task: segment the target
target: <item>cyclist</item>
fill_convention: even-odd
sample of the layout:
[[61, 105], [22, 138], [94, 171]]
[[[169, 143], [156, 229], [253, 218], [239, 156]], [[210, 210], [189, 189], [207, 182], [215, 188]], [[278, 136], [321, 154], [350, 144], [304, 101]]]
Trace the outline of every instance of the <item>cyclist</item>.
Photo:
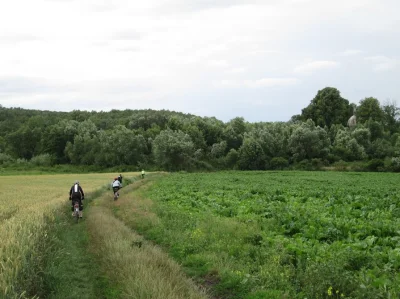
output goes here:
[[143, 170], [142, 168], [141, 176], [142, 180], [144, 178], [145, 174], [144, 168]]
[[118, 180], [122, 185], [122, 180], [123, 178], [121, 174], [118, 176]]
[[[83, 216], [83, 211], [82, 213], [83, 207], [82, 199], [83, 201], [84, 199], [84, 193], [82, 188], [79, 183], [79, 181], [75, 181], [74, 185], [71, 188], [69, 194], [69, 200], [73, 201], [72, 202], [72, 212], [75, 201], [78, 201], [79, 203], [79, 217], [82, 218]], [[72, 216], [74, 216], [74, 213], [72, 213]]]
[[114, 195], [117, 191], [117, 196], [119, 196], [119, 193], [118, 191], [121, 187], [122, 189], [122, 185], [121, 182], [117, 179], [119, 178], [114, 178], [114, 180], [112, 184], [113, 191]]

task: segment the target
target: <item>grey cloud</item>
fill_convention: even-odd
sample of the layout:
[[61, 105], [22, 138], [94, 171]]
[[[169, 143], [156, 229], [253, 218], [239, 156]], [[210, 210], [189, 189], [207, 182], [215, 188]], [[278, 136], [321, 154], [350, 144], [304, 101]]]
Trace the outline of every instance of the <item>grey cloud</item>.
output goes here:
[[60, 84], [47, 81], [40, 78], [18, 77], [0, 77], [0, 95], [21, 94], [54, 94], [52, 93], [60, 94], [70, 92], [83, 92], [87, 91], [94, 92], [100, 92], [106, 94], [123, 94], [143, 92], [150, 92], [152, 89], [142, 84], [131, 81], [125, 81], [121, 82], [112, 80], [86, 81], [70, 84]]
[[71, 90], [71, 87], [67, 86], [54, 85], [50, 83], [45, 80], [37, 78], [21, 77], [0, 77], [0, 94], [16, 94], [14, 93], [22, 94], [37, 93], [60, 92], [64, 91]]

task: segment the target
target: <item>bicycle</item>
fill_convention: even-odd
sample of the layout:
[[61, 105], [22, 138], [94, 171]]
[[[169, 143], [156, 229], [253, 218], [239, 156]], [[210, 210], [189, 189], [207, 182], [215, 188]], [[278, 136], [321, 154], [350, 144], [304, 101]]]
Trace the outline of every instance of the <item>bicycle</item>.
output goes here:
[[75, 217], [77, 223], [79, 220], [79, 215], [80, 217], [79, 212], [80, 212], [79, 209], [79, 201], [75, 201], [74, 203], [73, 210], [73, 217]]
[[118, 198], [119, 196], [119, 191], [122, 187], [121, 188], [117, 187], [113, 187], [114, 196], [113, 197], [115, 202]]

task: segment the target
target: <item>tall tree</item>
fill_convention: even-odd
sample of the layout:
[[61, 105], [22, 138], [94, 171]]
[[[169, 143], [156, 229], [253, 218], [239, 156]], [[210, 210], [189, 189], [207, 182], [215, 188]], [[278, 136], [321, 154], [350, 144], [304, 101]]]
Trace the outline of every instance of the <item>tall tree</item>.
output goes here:
[[307, 122], [303, 123], [295, 129], [289, 139], [289, 143], [288, 145], [289, 149], [293, 154], [295, 160], [300, 161], [304, 159], [323, 158], [329, 153], [330, 141], [329, 137], [326, 131], [322, 128], [318, 126], [316, 127], [312, 120], [308, 120]]
[[341, 97], [340, 92], [335, 88], [331, 87], [327, 87], [318, 91], [316, 96], [306, 108], [302, 109], [301, 117], [304, 122], [308, 119], [312, 119], [317, 126], [323, 127], [327, 126], [329, 127], [333, 124], [339, 124], [346, 125], [347, 121], [352, 114], [351, 107], [349, 104], [349, 101]]
[[249, 138], [245, 138], [243, 143], [239, 150], [239, 156], [238, 165], [241, 170], [261, 170], [265, 169], [265, 163], [264, 154], [263, 150], [261, 146], [255, 139]]
[[153, 151], [156, 162], [162, 167], [168, 170], [178, 170], [188, 168], [192, 156], [194, 152], [194, 145], [189, 135], [181, 131], [175, 131], [168, 129], [161, 132], [155, 139], [153, 143]]
[[383, 122], [386, 130], [387, 130], [392, 134], [399, 131], [399, 123], [400, 109], [397, 105], [395, 101], [391, 102], [389, 102], [385, 103], [382, 107], [383, 115]]
[[371, 119], [371, 120], [375, 121], [380, 122], [384, 119], [384, 114], [377, 99], [372, 97], [368, 97], [360, 101], [359, 106], [358, 106], [356, 111], [357, 121], [359, 123], [363, 123]]

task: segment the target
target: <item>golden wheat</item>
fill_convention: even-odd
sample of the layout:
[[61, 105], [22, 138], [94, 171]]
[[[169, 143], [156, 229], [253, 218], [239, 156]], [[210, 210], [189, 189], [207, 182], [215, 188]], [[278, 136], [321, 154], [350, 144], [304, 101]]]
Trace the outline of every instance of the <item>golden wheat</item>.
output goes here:
[[32, 276], [36, 276], [40, 270], [41, 249], [45, 246], [47, 239], [51, 233], [51, 225], [57, 213], [62, 213], [62, 208], [65, 208], [68, 202], [69, 190], [75, 180], [79, 180], [86, 194], [110, 183], [114, 175], [105, 173], [106, 174], [81, 174], [10, 176], [2, 176], [0, 183], [0, 234], [1, 238], [0, 247], [0, 297], [13, 298], [26, 298], [27, 281], [32, 280]]

